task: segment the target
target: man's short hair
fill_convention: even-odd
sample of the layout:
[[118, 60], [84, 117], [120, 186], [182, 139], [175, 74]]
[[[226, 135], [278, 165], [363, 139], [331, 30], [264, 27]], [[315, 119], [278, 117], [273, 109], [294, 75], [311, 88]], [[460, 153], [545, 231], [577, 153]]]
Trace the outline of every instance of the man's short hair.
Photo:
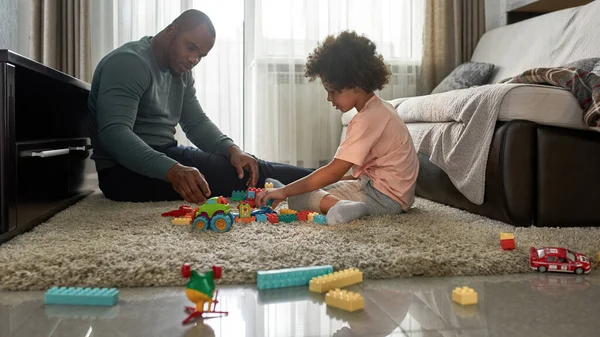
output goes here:
[[199, 25], [206, 24], [207, 27], [213, 38], [216, 37], [216, 33], [215, 28], [211, 20], [206, 14], [201, 11], [195, 9], [191, 9], [185, 11], [171, 23], [177, 25], [180, 29], [181, 32], [194, 29]]

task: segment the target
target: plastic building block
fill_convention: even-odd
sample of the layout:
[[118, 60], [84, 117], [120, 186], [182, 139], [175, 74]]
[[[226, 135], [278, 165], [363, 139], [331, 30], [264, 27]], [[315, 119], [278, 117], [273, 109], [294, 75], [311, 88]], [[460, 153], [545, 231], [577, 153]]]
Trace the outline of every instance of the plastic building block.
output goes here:
[[172, 224], [177, 225], [191, 225], [192, 221], [191, 217], [182, 217], [178, 218], [175, 218], [171, 220]]
[[168, 212], [162, 213], [161, 216], [166, 217], [168, 216], [181, 217], [185, 216], [187, 214], [191, 214], [193, 211], [191, 207], [189, 206], [180, 206], [177, 210], [173, 210]]
[[458, 287], [453, 290], [452, 295], [452, 301], [462, 305], [468, 305], [477, 304], [477, 293], [471, 288], [465, 286], [463, 287]]
[[313, 218], [313, 221], [318, 224], [322, 225], [326, 223], [326, 216], [322, 214], [315, 214]]
[[516, 247], [514, 238], [514, 234], [510, 233], [500, 233], [500, 240], [501, 248], [504, 250], [514, 250]]
[[297, 215], [295, 214], [280, 214], [279, 216], [279, 220], [280, 222], [289, 223], [297, 221]]
[[259, 209], [256, 209], [251, 212], [251, 215], [254, 216], [261, 214], [276, 213], [271, 207], [267, 206], [263, 206]]
[[347, 269], [324, 275], [313, 278], [309, 283], [309, 290], [313, 292], [322, 293], [326, 292], [333, 289], [346, 287], [363, 281], [363, 273], [354, 267]]
[[232, 193], [232, 197], [231, 199], [235, 201], [241, 201], [246, 199], [246, 191], [242, 190], [234, 190]]
[[277, 214], [272, 213], [270, 214], [266, 214], [268, 222], [273, 224], [278, 223], [279, 223], [279, 218]]
[[55, 286], [46, 291], [44, 298], [45, 304], [74, 305], [108, 306], [114, 306], [119, 300], [119, 290], [115, 288], [92, 288], [70, 287], [59, 287]]
[[326, 294], [325, 299], [326, 304], [329, 306], [344, 310], [349, 312], [353, 312], [359, 310], [364, 309], [364, 298], [358, 293], [348, 291], [344, 290], [336, 289], [335, 290], [331, 290]]
[[266, 289], [281, 288], [299, 286], [304, 286], [308, 285], [311, 279], [317, 276], [328, 274], [333, 272], [333, 267], [330, 265], [324, 265], [322, 266], [316, 266], [281, 269], [277, 270], [261, 271], [257, 271], [257, 288], [260, 290]]
[[256, 221], [259, 222], [267, 222], [267, 216], [264, 214], [257, 214], [256, 217]]
[[311, 212], [312, 214], [312, 212], [308, 210], [304, 210], [297, 213], [298, 222], [299, 221], [308, 221], [308, 217]]
[[273, 183], [265, 182], [264, 188], [266, 189], [271, 188], [273, 188]]
[[256, 217], [253, 216], [249, 218], [236, 217], [234, 221], [237, 223], [240, 222], [246, 223], [250, 223], [256, 221]]
[[284, 215], [291, 214], [295, 214], [299, 213], [297, 211], [285, 208], [280, 210], [279, 214]]
[[242, 218], [250, 218], [251, 216], [251, 210], [252, 210], [250, 206], [247, 202], [243, 201], [245, 202], [240, 202], [240, 203], [238, 207], [240, 214], [239, 212], [239, 217]]

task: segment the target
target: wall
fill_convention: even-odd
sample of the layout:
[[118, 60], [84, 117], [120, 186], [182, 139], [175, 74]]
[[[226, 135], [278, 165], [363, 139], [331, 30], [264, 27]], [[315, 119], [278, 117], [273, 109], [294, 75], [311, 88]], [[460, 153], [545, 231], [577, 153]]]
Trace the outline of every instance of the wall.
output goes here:
[[13, 0], [0, 0], [0, 49], [9, 49], [13, 50], [13, 51], [17, 49], [17, 14], [18, 10], [17, 1]]
[[486, 27], [486, 31], [506, 25], [507, 19], [505, 10], [506, 6], [506, 2], [512, 0], [485, 0], [485, 11]]

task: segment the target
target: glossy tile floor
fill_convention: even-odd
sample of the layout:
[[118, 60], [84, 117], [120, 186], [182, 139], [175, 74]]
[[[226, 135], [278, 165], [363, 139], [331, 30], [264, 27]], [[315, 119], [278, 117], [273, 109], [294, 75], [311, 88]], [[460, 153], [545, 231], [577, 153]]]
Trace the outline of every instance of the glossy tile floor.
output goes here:
[[[183, 326], [181, 322], [186, 316], [182, 306], [190, 305], [182, 288], [153, 288], [121, 289], [120, 304], [110, 308], [93, 307], [45, 306], [43, 302], [43, 292], [0, 292], [0, 337], [70, 336], [236, 336], [284, 337], [289, 336], [432, 336], [600, 336], [600, 273], [593, 271], [588, 275], [579, 276], [553, 273], [537, 273], [488, 277], [440, 278], [417, 278], [390, 280], [369, 280], [348, 289], [361, 292], [365, 298], [365, 310], [360, 312], [350, 313], [326, 307], [323, 295], [310, 293], [306, 287], [259, 291], [253, 286], [219, 286], [220, 310], [229, 310], [229, 316], [207, 319]], [[455, 287], [464, 285], [474, 288], [479, 297], [479, 304], [472, 306], [460, 306], [451, 301], [451, 292]]]

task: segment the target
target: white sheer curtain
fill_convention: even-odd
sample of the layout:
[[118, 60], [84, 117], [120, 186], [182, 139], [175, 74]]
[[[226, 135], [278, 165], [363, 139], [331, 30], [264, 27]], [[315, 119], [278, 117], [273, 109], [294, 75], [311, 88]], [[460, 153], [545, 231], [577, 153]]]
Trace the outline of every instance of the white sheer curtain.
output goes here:
[[[307, 83], [303, 69], [307, 56], [325, 36], [349, 28], [366, 35], [376, 43], [379, 51], [392, 66], [393, 79], [379, 94], [384, 100], [415, 95], [418, 70], [422, 53], [422, 33], [424, 17], [424, 0], [178, 0], [103, 0], [91, 2], [92, 40], [92, 68], [107, 53], [125, 43], [158, 33], [187, 8], [195, 8], [207, 13], [216, 27], [217, 37], [215, 47], [194, 70], [198, 98], [205, 112], [219, 128], [247, 151], [263, 159], [308, 167], [317, 167], [331, 160], [339, 143], [342, 127], [339, 115], [326, 100], [325, 92], [319, 82]], [[189, 144], [179, 127], [176, 136], [180, 143]]]
[[306, 59], [315, 46], [329, 34], [335, 34], [345, 29], [352, 29], [367, 36], [377, 44], [378, 50], [392, 66], [393, 79], [379, 94], [384, 100], [416, 95], [417, 76], [422, 54], [422, 35], [424, 19], [424, 0], [246, 0], [246, 29], [244, 142], [246, 150], [263, 159], [283, 162], [306, 167], [317, 167], [331, 160], [339, 143], [342, 127], [339, 114], [326, 100], [326, 93], [319, 82], [308, 83], [304, 77], [303, 70]]
[[[209, 16], [215, 26], [217, 37], [215, 45], [207, 57], [193, 70], [196, 86], [198, 99], [204, 111], [218, 127], [238, 144], [242, 142], [243, 56], [243, 30], [244, 0], [183, 0], [179, 1], [157, 0], [93, 0], [91, 9], [92, 21], [92, 65], [94, 69], [102, 57], [114, 49], [129, 41], [138, 40], [144, 36], [157, 34], [185, 10], [193, 8], [203, 11]], [[185, 136], [180, 127], [177, 127], [176, 139], [183, 145], [192, 145]]]

